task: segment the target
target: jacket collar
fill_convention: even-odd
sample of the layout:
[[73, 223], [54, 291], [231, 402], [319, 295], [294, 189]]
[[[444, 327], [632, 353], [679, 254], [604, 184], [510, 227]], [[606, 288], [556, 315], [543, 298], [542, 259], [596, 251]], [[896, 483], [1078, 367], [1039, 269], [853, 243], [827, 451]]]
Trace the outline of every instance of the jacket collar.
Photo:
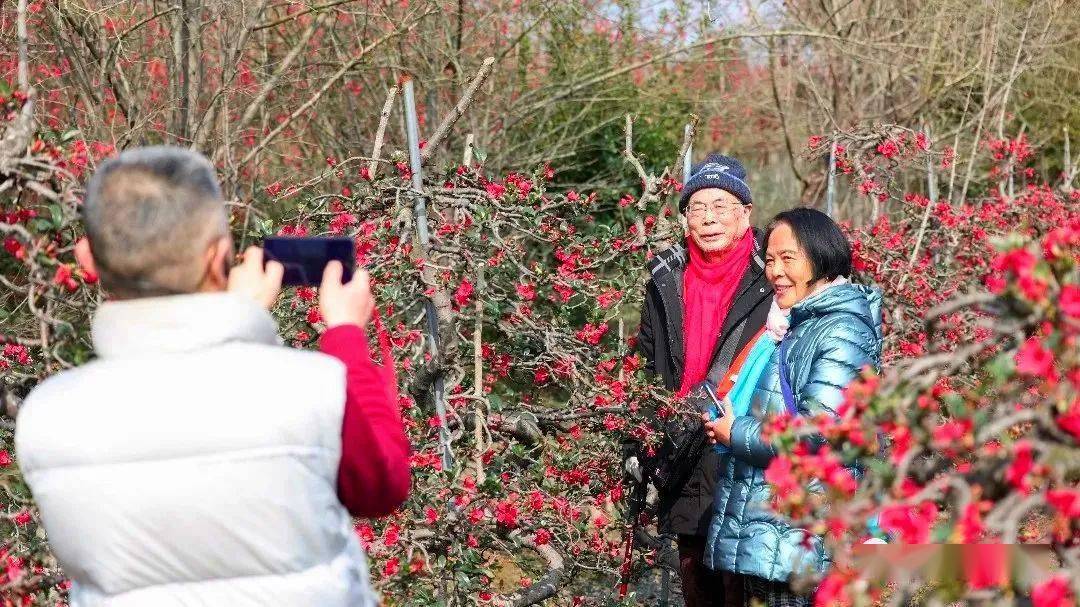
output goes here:
[[272, 344], [281, 343], [275, 322], [267, 311], [256, 304], [228, 293], [199, 293], [108, 302], [100, 306], [92, 320], [91, 335], [95, 351], [99, 357], [135, 356], [193, 351], [233, 341]]
[[791, 308], [791, 324], [792, 328], [812, 318], [839, 312], [849, 314], [862, 322], [880, 338], [882, 334], [881, 299], [881, 290], [874, 287], [848, 283], [829, 287], [805, 299]]

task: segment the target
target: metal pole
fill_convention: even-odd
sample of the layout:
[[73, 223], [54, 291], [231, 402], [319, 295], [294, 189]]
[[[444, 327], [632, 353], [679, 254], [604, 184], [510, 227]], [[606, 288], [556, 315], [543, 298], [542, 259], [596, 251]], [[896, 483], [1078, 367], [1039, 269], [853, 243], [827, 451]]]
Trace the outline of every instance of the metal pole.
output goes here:
[[[683, 159], [683, 170], [684, 184], [689, 181], [691, 174], [693, 150], [692, 142], [688, 145], [685, 157]], [[689, 138], [692, 125], [688, 124], [684, 128], [684, 139]]]
[[[422, 255], [425, 259], [430, 246], [430, 237], [427, 224], [426, 201], [423, 193], [422, 167], [419, 144], [419, 130], [416, 110], [414, 86], [411, 78], [407, 78], [404, 83], [404, 97], [406, 124], [411, 168], [414, 204], [413, 214]], [[442, 373], [438, 371], [434, 380], [434, 398], [436, 410], [440, 425], [439, 438], [443, 469], [451, 470], [453, 459], [450, 447], [450, 438], [446, 420], [445, 385]], [[438, 326], [435, 306], [430, 298], [424, 297], [431, 357], [438, 364]]]
[[831, 143], [828, 165], [827, 189], [826, 198], [826, 214], [832, 217], [834, 209], [835, 189], [836, 157], [836, 151], [837, 145], [835, 140]]

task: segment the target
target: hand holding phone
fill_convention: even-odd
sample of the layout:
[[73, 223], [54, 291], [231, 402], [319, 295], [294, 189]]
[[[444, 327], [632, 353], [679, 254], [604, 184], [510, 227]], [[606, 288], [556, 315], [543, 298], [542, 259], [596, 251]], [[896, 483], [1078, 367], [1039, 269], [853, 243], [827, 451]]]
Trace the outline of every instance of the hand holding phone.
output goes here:
[[255, 301], [259, 305], [269, 310], [273, 308], [281, 289], [284, 268], [280, 263], [264, 261], [264, 251], [255, 245], [245, 249], [241, 263], [229, 270], [227, 291], [244, 298]]
[[364, 270], [358, 270], [348, 282], [343, 282], [342, 267], [339, 261], [331, 260], [325, 268], [319, 290], [319, 309], [327, 328], [345, 324], [354, 324], [364, 328], [370, 319], [374, 308], [374, 298], [371, 292], [368, 273]]
[[713, 390], [707, 389], [713, 403], [707, 412], [702, 413], [702, 419], [709, 442], [715, 445], [719, 444], [726, 445], [730, 444], [730, 433], [734, 421], [731, 416], [731, 404], [726, 395], [721, 402]]

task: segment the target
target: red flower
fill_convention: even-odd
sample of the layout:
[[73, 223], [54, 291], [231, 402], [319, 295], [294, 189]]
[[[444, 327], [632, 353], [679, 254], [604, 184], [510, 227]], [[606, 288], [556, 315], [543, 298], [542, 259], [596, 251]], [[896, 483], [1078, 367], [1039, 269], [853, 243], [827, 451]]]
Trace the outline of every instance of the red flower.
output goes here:
[[562, 303], [568, 302], [574, 293], [574, 289], [572, 287], [559, 283], [554, 283], [552, 286], [553, 290], [557, 293], [559, 298], [558, 301]]
[[1021, 374], [1036, 377], [1048, 377], [1052, 375], [1054, 361], [1052, 353], [1044, 347], [1040, 339], [1036, 337], [1028, 338], [1016, 354], [1017, 371]]
[[598, 303], [602, 309], [606, 309], [612, 306], [622, 295], [621, 291], [614, 289], [607, 289], [598, 296]]
[[0, 451], [0, 467], [5, 467], [9, 466], [12, 462], [9, 452], [5, 449]]
[[460, 307], [466, 305], [474, 291], [473, 284], [466, 278], [464, 278], [454, 293], [453, 298], [456, 304]]
[[1026, 249], [1016, 249], [1005, 253], [999, 253], [992, 262], [991, 266], [994, 270], [1001, 271], [1009, 271], [1021, 276], [1028, 275], [1035, 266], [1037, 262], [1035, 255]]
[[519, 283], [515, 288], [518, 295], [523, 299], [529, 301], [533, 301], [537, 296], [535, 285], [528, 283]]
[[31, 513], [27, 510], [22, 510], [14, 516], [13, 521], [19, 526], [24, 526], [30, 523], [32, 519]]
[[1080, 318], [1080, 286], [1070, 284], [1064, 286], [1061, 290], [1058, 302], [1059, 307], [1065, 315], [1075, 318]]
[[508, 500], [504, 501], [496, 502], [495, 507], [495, 514], [496, 522], [501, 525], [512, 529], [518, 527], [518, 508], [511, 502]]
[[1053, 489], [1046, 492], [1046, 497], [1047, 503], [1057, 510], [1064, 516], [1068, 518], [1075, 519], [1080, 518], [1080, 489]]
[[1057, 418], [1057, 423], [1062, 429], [1071, 434], [1080, 442], [1080, 398], [1075, 398], [1071, 404], [1068, 410]]
[[354, 214], [342, 212], [335, 215], [329, 223], [329, 231], [333, 234], [341, 234], [344, 230], [346, 226], [355, 225], [358, 221]]
[[550, 375], [549, 370], [545, 367], [538, 367], [534, 372], [534, 382], [541, 385], [546, 383], [550, 380]]
[[506, 190], [505, 186], [494, 182], [490, 182], [485, 185], [485, 189], [489, 196], [493, 198], [501, 198], [505, 194]]
[[970, 443], [972, 439], [971, 435], [972, 427], [972, 423], [970, 419], [953, 419], [946, 422], [934, 429], [933, 434], [933, 442], [936, 447], [947, 447], [959, 443]]
[[395, 544], [398, 542], [400, 535], [400, 528], [395, 524], [391, 524], [384, 530], [383, 539], [383, 545], [390, 546]]
[[23, 259], [25, 256], [25, 249], [21, 243], [13, 237], [8, 237], [4, 242], [4, 248], [13, 256], [17, 259]]
[[533, 510], [538, 511], [543, 509], [545, 499], [543, 494], [539, 491], [533, 491], [529, 497], [530, 502], [530, 506]]
[[468, 520], [470, 524], [475, 525], [481, 522], [484, 518], [484, 511], [480, 508], [473, 508], [468, 515]]
[[598, 323], [594, 325], [591, 323], [586, 323], [584, 327], [576, 332], [576, 337], [582, 341], [594, 345], [598, 345], [608, 330], [608, 325], [604, 323]]
[[889, 139], [877, 145], [877, 152], [888, 159], [895, 157], [899, 152], [899, 148], [894, 140]]
[[890, 458], [893, 462], [899, 464], [910, 449], [912, 444], [912, 435], [909, 426], [899, 426], [891, 431], [892, 447]]
[[765, 472], [765, 479], [773, 486], [775, 494], [782, 495], [799, 488], [798, 480], [792, 472], [793, 468], [791, 460], [787, 456], [779, 455], [773, 459]]
[[1031, 593], [1031, 599], [1034, 607], [1072, 607], [1074, 604], [1069, 586], [1067, 575], [1057, 575], [1038, 584], [1033, 587]]
[[58, 266], [53, 279], [53, 284], [62, 285], [70, 292], [73, 292], [78, 289], [78, 283], [73, 279], [71, 266], [62, 264]]
[[1017, 489], [1026, 493], [1030, 492], [1031, 486], [1027, 475], [1034, 469], [1034, 460], [1030, 443], [1022, 441], [1017, 443], [1014, 449], [1014, 460], [1006, 471], [1006, 480]]
[[957, 526], [957, 531], [960, 537], [960, 543], [967, 544], [974, 543], [978, 543], [985, 531], [985, 527], [981, 517], [982, 513], [989, 509], [993, 503], [985, 501], [973, 501], [968, 503], [964, 509]]
[[841, 573], [835, 571], [828, 574], [818, 587], [814, 599], [814, 607], [845, 607], [852, 604], [851, 599], [847, 592], [846, 587], [847, 581], [846, 576]]
[[938, 514], [938, 508], [936, 504], [930, 501], [925, 501], [915, 506], [899, 505], [886, 506], [882, 509], [879, 520], [880, 527], [884, 530], [898, 535], [904, 544], [923, 544], [929, 541], [930, 534]]
[[425, 518], [428, 524], [433, 524], [437, 522], [439, 517], [437, 511], [432, 507], [429, 506], [425, 508]]
[[548, 529], [541, 528], [536, 531], [534, 540], [536, 545], [545, 545], [549, 543], [552, 537], [551, 533]]
[[383, 568], [383, 576], [390, 577], [397, 574], [400, 570], [400, 561], [398, 557], [391, 557], [385, 564]]

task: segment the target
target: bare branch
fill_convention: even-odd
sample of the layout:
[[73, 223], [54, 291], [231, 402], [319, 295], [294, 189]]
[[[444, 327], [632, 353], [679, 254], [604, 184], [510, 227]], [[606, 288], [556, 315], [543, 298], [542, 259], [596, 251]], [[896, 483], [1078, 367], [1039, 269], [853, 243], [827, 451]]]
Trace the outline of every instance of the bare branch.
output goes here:
[[384, 138], [385, 132], [399, 88], [395, 85], [389, 91], [380, 115], [379, 123], [377, 128], [370, 162], [368, 166], [370, 177], [374, 181], [378, 171], [378, 164]]
[[425, 163], [433, 156], [435, 151], [445, 138], [456, 123], [472, 103], [476, 93], [491, 74], [496, 60], [492, 57], [488, 57], [484, 61], [479, 71], [458, 103], [444, 118], [428, 141], [421, 153], [421, 160]]
[[294, 120], [305, 113], [313, 107], [331, 87], [335, 85], [341, 78], [358, 64], [373, 50], [389, 40], [399, 36], [413, 29], [421, 17], [432, 13], [430, 8], [418, 17], [413, 19], [404, 28], [398, 28], [391, 32], [384, 35], [362, 49], [353, 58], [346, 62], [307, 100], [291, 113], [273, 129], [236, 164], [242, 166], [248, 163], [283, 131], [291, 125]]

